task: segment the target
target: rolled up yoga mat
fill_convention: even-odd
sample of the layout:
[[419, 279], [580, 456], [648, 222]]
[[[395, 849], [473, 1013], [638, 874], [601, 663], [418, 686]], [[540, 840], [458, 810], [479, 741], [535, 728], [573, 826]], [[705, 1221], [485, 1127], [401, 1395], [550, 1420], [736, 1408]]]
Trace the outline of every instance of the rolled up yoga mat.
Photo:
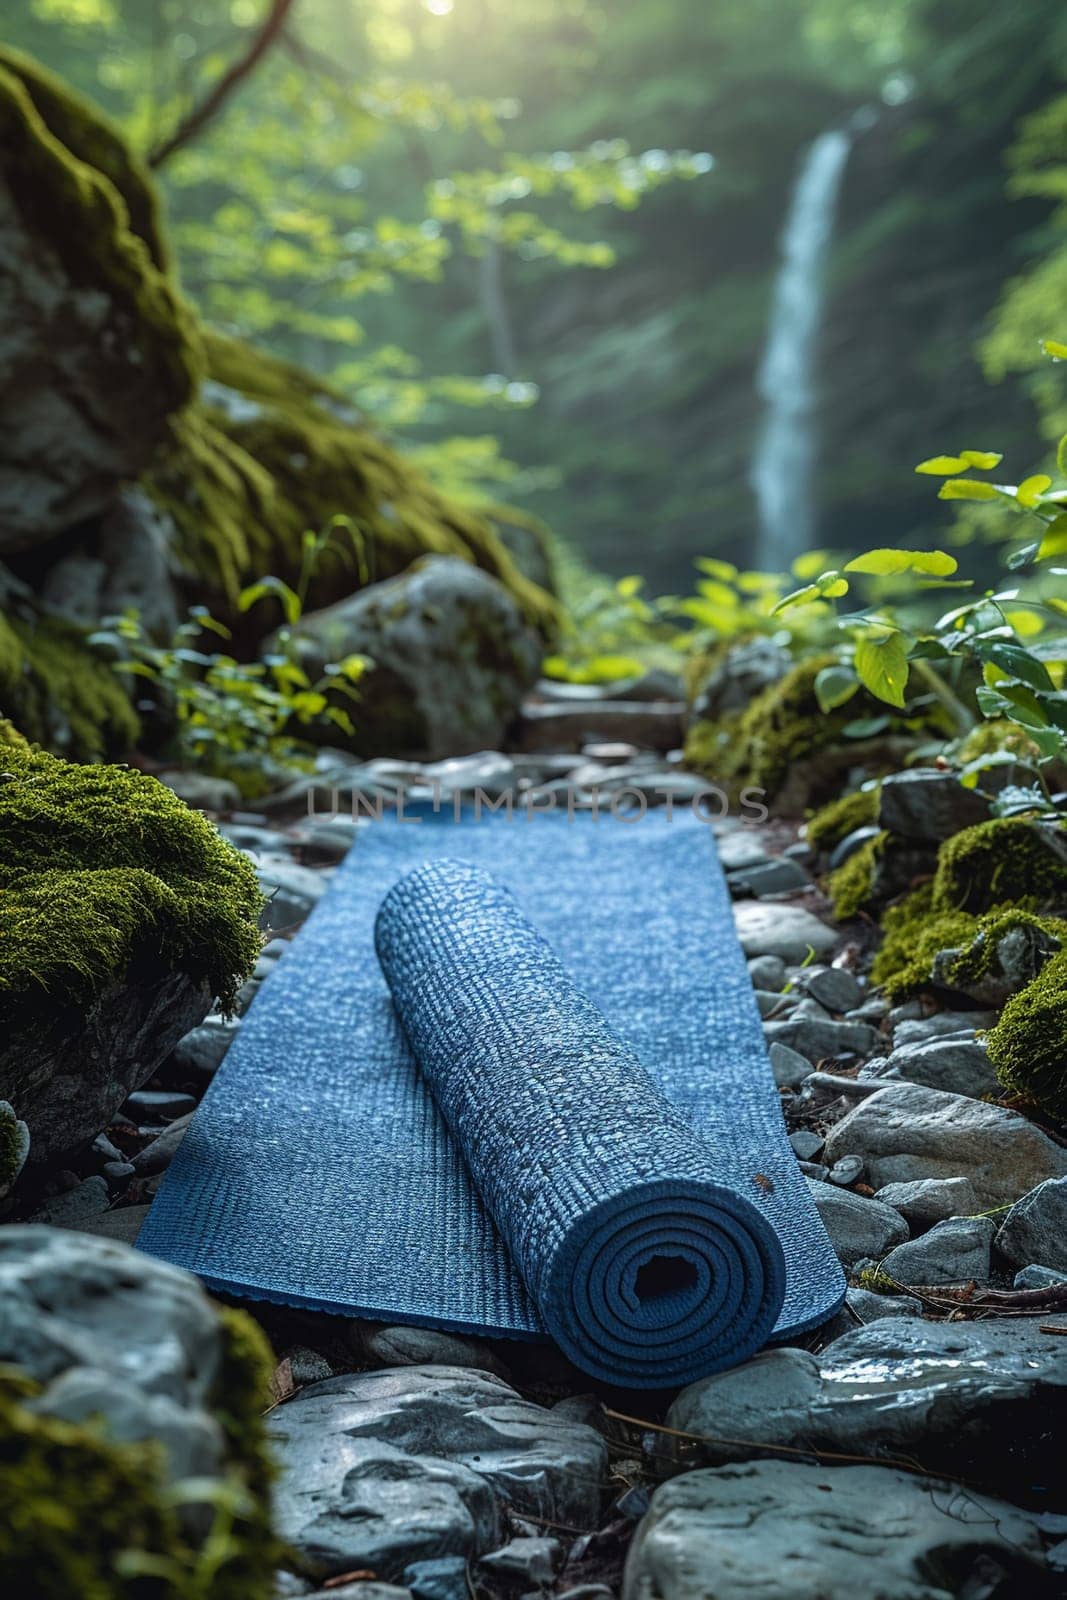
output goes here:
[[636, 822], [567, 815], [438, 815], [429, 809], [366, 824], [323, 899], [251, 1007], [164, 1180], [137, 1244], [197, 1273], [216, 1289], [352, 1316], [494, 1336], [551, 1337], [591, 1376], [630, 1387], [670, 1387], [743, 1360], [764, 1345], [819, 1325], [841, 1305], [843, 1276], [790, 1147], [710, 827], [687, 811], [651, 812]]

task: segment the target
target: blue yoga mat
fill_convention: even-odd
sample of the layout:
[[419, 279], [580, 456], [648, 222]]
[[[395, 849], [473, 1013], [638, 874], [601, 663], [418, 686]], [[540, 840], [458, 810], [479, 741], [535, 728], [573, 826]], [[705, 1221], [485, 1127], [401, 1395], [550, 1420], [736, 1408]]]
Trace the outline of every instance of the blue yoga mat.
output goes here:
[[435, 815], [430, 808], [366, 825], [304, 929], [253, 1004], [162, 1185], [137, 1244], [202, 1276], [213, 1288], [321, 1310], [494, 1336], [551, 1337], [592, 1376], [633, 1387], [669, 1387], [722, 1368], [829, 1318], [844, 1298], [841, 1272], [789, 1145], [710, 827], [688, 812], [650, 812], [635, 822], [579, 815]]

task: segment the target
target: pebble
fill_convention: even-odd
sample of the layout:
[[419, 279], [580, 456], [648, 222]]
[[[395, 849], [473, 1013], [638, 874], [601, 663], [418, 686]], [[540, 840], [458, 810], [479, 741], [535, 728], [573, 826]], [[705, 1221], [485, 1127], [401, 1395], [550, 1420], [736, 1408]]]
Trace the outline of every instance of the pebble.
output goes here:
[[908, 1227], [898, 1213], [880, 1201], [855, 1194], [847, 1190], [809, 1180], [809, 1190], [835, 1252], [843, 1265], [850, 1266], [867, 1257], [880, 1257], [885, 1251], [907, 1239]]
[[192, 1119], [192, 1112], [177, 1119], [133, 1157], [133, 1165], [138, 1176], [146, 1176], [161, 1173], [168, 1167], [178, 1149]]
[[69, 1229], [77, 1228], [80, 1223], [107, 1210], [110, 1203], [110, 1193], [106, 1177], [95, 1175], [82, 1180], [75, 1187], [47, 1201], [33, 1213], [32, 1219], [34, 1223]]
[[857, 1156], [846, 1156], [839, 1159], [828, 1173], [828, 1182], [840, 1187], [847, 1187], [857, 1182], [863, 1176], [864, 1168], [862, 1159]]
[[1059, 1178], [1040, 1184], [1017, 1201], [1004, 1219], [996, 1237], [996, 1250], [1014, 1268], [1035, 1264], [1061, 1272], [1067, 1272], [1067, 1179]]
[[969, 1216], [982, 1209], [969, 1178], [934, 1178], [909, 1182], [892, 1183], [877, 1189], [875, 1197], [897, 1210], [909, 1224], [922, 1229], [955, 1216]]
[[716, 830], [716, 848], [720, 863], [725, 873], [741, 872], [768, 864], [772, 858], [768, 855], [758, 834], [753, 828], [738, 825], [728, 829]]
[[1043, 1289], [1057, 1286], [1061, 1284], [1067, 1284], [1067, 1274], [1036, 1264], [1030, 1264], [1017, 1272], [1013, 1280], [1013, 1287], [1018, 1290]]
[[828, 870], [833, 872], [843, 865], [868, 841], [878, 836], [881, 830], [875, 825], [864, 825], [849, 832], [833, 847], [828, 859]]
[[183, 1037], [175, 1047], [165, 1066], [169, 1074], [186, 1075], [202, 1080], [208, 1080], [213, 1076], [229, 1048], [240, 1024], [238, 1018], [225, 1019], [213, 1014]]
[[270, 855], [255, 862], [260, 885], [267, 899], [259, 920], [261, 929], [273, 932], [288, 928], [305, 920], [327, 887], [329, 879], [327, 872], [298, 865], [289, 860]]
[[877, 1046], [880, 1036], [869, 1024], [801, 1015], [764, 1022], [764, 1033], [768, 1043], [781, 1042], [808, 1059], [813, 1064], [828, 1057], [851, 1056], [868, 1056]]
[[731, 892], [737, 895], [750, 895], [760, 898], [771, 898], [809, 887], [811, 883], [810, 875], [798, 862], [781, 857], [728, 873], [727, 879]]
[[669, 1447], [683, 1466], [757, 1457], [767, 1445], [914, 1459], [930, 1470], [1020, 1494], [1029, 1485], [1059, 1481], [1062, 1471], [1062, 1433], [1052, 1420], [1062, 1418], [1067, 1407], [1067, 1341], [1040, 1334], [1035, 1319], [1013, 1318], [931, 1323], [919, 1317], [883, 1319], [837, 1338], [816, 1354], [788, 1347], [766, 1350], [745, 1364], [684, 1388], [668, 1410], [667, 1426], [698, 1436], [700, 1443], [677, 1441]]
[[886, 1061], [886, 1074], [947, 1092], [979, 1098], [996, 1093], [1000, 1087], [995, 1070], [989, 1062], [985, 1044], [977, 1040], [949, 1037], [894, 1049]]
[[993, 1025], [996, 1020], [996, 1011], [941, 1011], [925, 1017], [921, 1016], [909, 1017], [893, 1028], [893, 1049], [927, 1042], [934, 1039], [959, 1036], [974, 1038], [976, 1032]]
[[154, 1118], [164, 1120], [176, 1118], [194, 1110], [196, 1106], [196, 1099], [191, 1095], [174, 1091], [139, 1090], [129, 1095], [122, 1109], [124, 1114], [135, 1120]]
[[1016, 1200], [1046, 1178], [1067, 1175], [1067, 1151], [1023, 1117], [1000, 1106], [931, 1089], [919, 1084], [891, 1082], [864, 1100], [829, 1130], [825, 1155], [831, 1166], [844, 1155], [856, 1154], [865, 1160], [870, 1183], [877, 1190], [888, 1184], [942, 1177], [947, 1173], [970, 1179], [979, 1210], [987, 1210]]
[[426, 1365], [440, 1365], [489, 1371], [506, 1378], [506, 1368], [485, 1341], [426, 1327], [406, 1326], [377, 1326], [367, 1323], [357, 1323], [350, 1326], [361, 1353], [381, 1366]]
[[798, 996], [759, 989], [754, 992], [758, 1011], [762, 1018], [771, 1019], [791, 1014], [797, 1008]]
[[768, 991], [780, 994], [786, 980], [786, 964], [780, 957], [770, 956], [761, 956], [749, 960], [747, 966], [751, 981], [756, 990]]
[[855, 977], [845, 969], [836, 967], [814, 967], [798, 976], [797, 985], [829, 1011], [839, 1013], [851, 1012], [862, 1003], [864, 996], [862, 988]]
[[812, 1063], [803, 1055], [788, 1045], [775, 1041], [769, 1045], [769, 1058], [775, 1082], [779, 1088], [794, 1089], [799, 1088], [812, 1071]]
[[812, 949], [817, 956], [829, 954], [838, 944], [838, 934], [804, 908], [792, 905], [754, 901], [739, 901], [732, 907], [738, 934], [745, 956], [776, 955], [787, 963], [804, 961]]
[[789, 1134], [789, 1141], [798, 1158], [808, 1161], [814, 1161], [822, 1151], [825, 1141], [823, 1136], [807, 1129], [801, 1129]]
[[481, 1557], [480, 1568], [489, 1578], [508, 1583], [519, 1581], [537, 1588], [544, 1588], [551, 1584], [562, 1557], [562, 1547], [557, 1539], [544, 1537], [517, 1537], [499, 1549]]
[[469, 1600], [468, 1565], [466, 1558], [458, 1556], [440, 1556], [414, 1562], [404, 1569], [402, 1578], [414, 1600]]
[[[792, 1463], [771, 1460], [687, 1473], [660, 1487], [630, 1551], [622, 1593], [623, 1600], [792, 1600], [853, 1600], [857, 1595], [879, 1600], [942, 1600], [950, 1594], [989, 1595], [988, 1573], [1008, 1574], [1017, 1594], [1042, 1592], [1048, 1583], [1042, 1540], [1032, 1517], [1012, 1506], [968, 1491], [962, 1512], [957, 1487], [889, 1467]], [[951, 1573], [951, 1592], [936, 1575]]]
[[973, 1280], [981, 1284], [989, 1281], [991, 1248], [996, 1231], [995, 1223], [988, 1217], [953, 1217], [936, 1224], [922, 1236], [899, 1245], [881, 1260], [882, 1269], [897, 1282], [923, 1285], [968, 1283]]
[[846, 1293], [846, 1303], [864, 1325], [884, 1319], [919, 1316], [922, 1312], [922, 1302], [914, 1296], [904, 1295], [886, 1295], [875, 1293], [861, 1287], [850, 1287]]

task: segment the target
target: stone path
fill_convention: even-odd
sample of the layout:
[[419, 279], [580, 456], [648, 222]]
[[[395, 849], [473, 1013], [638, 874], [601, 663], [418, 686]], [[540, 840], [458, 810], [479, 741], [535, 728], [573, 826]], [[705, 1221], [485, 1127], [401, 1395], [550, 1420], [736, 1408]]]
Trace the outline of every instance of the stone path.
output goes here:
[[[1067, 1320], [1067, 1147], [1003, 1104], [980, 1037], [989, 1012], [928, 1012], [916, 1002], [892, 1009], [866, 986], [859, 949], [842, 945], [795, 830], [730, 817], [716, 828], [791, 1140], [851, 1285], [845, 1312], [799, 1347], [776, 1349], [661, 1401], [597, 1392], [554, 1351], [259, 1307], [279, 1360], [272, 1428], [281, 1474], [276, 1497], [281, 1531], [297, 1551], [299, 1571], [279, 1575], [279, 1594], [384, 1600], [565, 1596], [572, 1600], [808, 1600], [883, 1595], [889, 1600], [1063, 1592], [1067, 1565], [1067, 1500], [1059, 1492], [1060, 1442], [1067, 1419], [1067, 1341], [1043, 1330]], [[264, 951], [231, 1021], [213, 1014], [183, 1039], [154, 1079], [132, 1096], [77, 1170], [58, 1175], [32, 1215], [54, 1227], [55, 1306], [65, 1306], [86, 1260], [135, 1235], [193, 1111], [240, 1026], [240, 1015], [277, 964], [363, 822], [322, 814], [333, 790], [429, 799], [478, 789], [534, 806], [699, 804], [705, 785], [680, 767], [669, 702], [614, 703], [609, 717], [593, 698], [565, 697], [532, 719], [521, 750], [423, 765], [322, 756], [319, 771], [248, 811], [223, 816], [222, 830], [255, 860], [267, 895]], [[153, 1385], [92, 1348], [93, 1379], [67, 1384], [139, 1437]], [[59, 1371], [84, 1365], [84, 1345], [54, 1319], [0, 1319], [0, 1361], [60, 1349]], [[176, 1462], [201, 1470], [211, 1441], [193, 1406], [186, 1429], [165, 1418]], [[210, 1322], [203, 1323], [187, 1383], [210, 1358]], [[977, 1291], [987, 1301], [976, 1321], [965, 1308]], [[142, 1279], [157, 1269], [136, 1257]]]

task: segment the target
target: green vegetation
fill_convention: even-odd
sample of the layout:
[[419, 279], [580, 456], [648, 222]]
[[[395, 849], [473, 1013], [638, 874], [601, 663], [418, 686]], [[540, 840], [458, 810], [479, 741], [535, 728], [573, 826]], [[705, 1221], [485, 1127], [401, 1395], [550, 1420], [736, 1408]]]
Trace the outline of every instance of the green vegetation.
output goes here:
[[[998, 1022], [988, 1035], [988, 1055], [1002, 1082], [1014, 1092], [1058, 1118], [1067, 1117], [1067, 947], [1052, 958], [1030, 985], [1009, 1000]], [[1061, 924], [1061, 939], [1067, 945], [1067, 924]]]
[[[70, 1424], [33, 1410], [36, 1387], [14, 1368], [0, 1370], [0, 1493], [6, 1512], [0, 1527], [0, 1565], [14, 1593], [54, 1600], [228, 1600], [258, 1600], [269, 1591], [280, 1550], [269, 1529], [269, 1469], [261, 1414], [268, 1402], [269, 1351], [262, 1333], [244, 1312], [222, 1311], [226, 1355], [212, 1402], [219, 1407], [228, 1451], [224, 1476], [212, 1483], [169, 1484], [158, 1444], [122, 1444], [109, 1440], [102, 1424]], [[181, 1505], [195, 1502], [212, 1508], [207, 1536], [194, 1543], [180, 1518]]]
[[12, 613], [5, 619], [0, 613], [0, 704], [25, 735], [79, 761], [128, 754], [137, 739], [141, 724], [125, 689], [105, 662], [93, 658], [80, 631], [53, 618], [20, 617]]
[[810, 816], [806, 824], [805, 836], [815, 850], [828, 851], [854, 830], [877, 823], [879, 811], [879, 793], [877, 785], [844, 795], [826, 804]]
[[0, 723], [4, 771], [0, 791], [0, 910], [5, 934], [0, 950], [0, 999], [9, 1025], [30, 1020], [61, 999], [85, 1003], [136, 956], [156, 952], [190, 975], [205, 979], [226, 1007], [254, 965], [261, 945], [256, 919], [262, 901], [252, 864], [157, 780], [130, 769], [113, 766], [77, 766], [27, 746]]
[[1067, 900], [1067, 829], [1016, 818], [998, 818], [961, 831], [941, 845], [933, 888], [933, 907], [939, 911], [962, 910], [978, 915], [1006, 902], [1027, 902], [1046, 907]]

